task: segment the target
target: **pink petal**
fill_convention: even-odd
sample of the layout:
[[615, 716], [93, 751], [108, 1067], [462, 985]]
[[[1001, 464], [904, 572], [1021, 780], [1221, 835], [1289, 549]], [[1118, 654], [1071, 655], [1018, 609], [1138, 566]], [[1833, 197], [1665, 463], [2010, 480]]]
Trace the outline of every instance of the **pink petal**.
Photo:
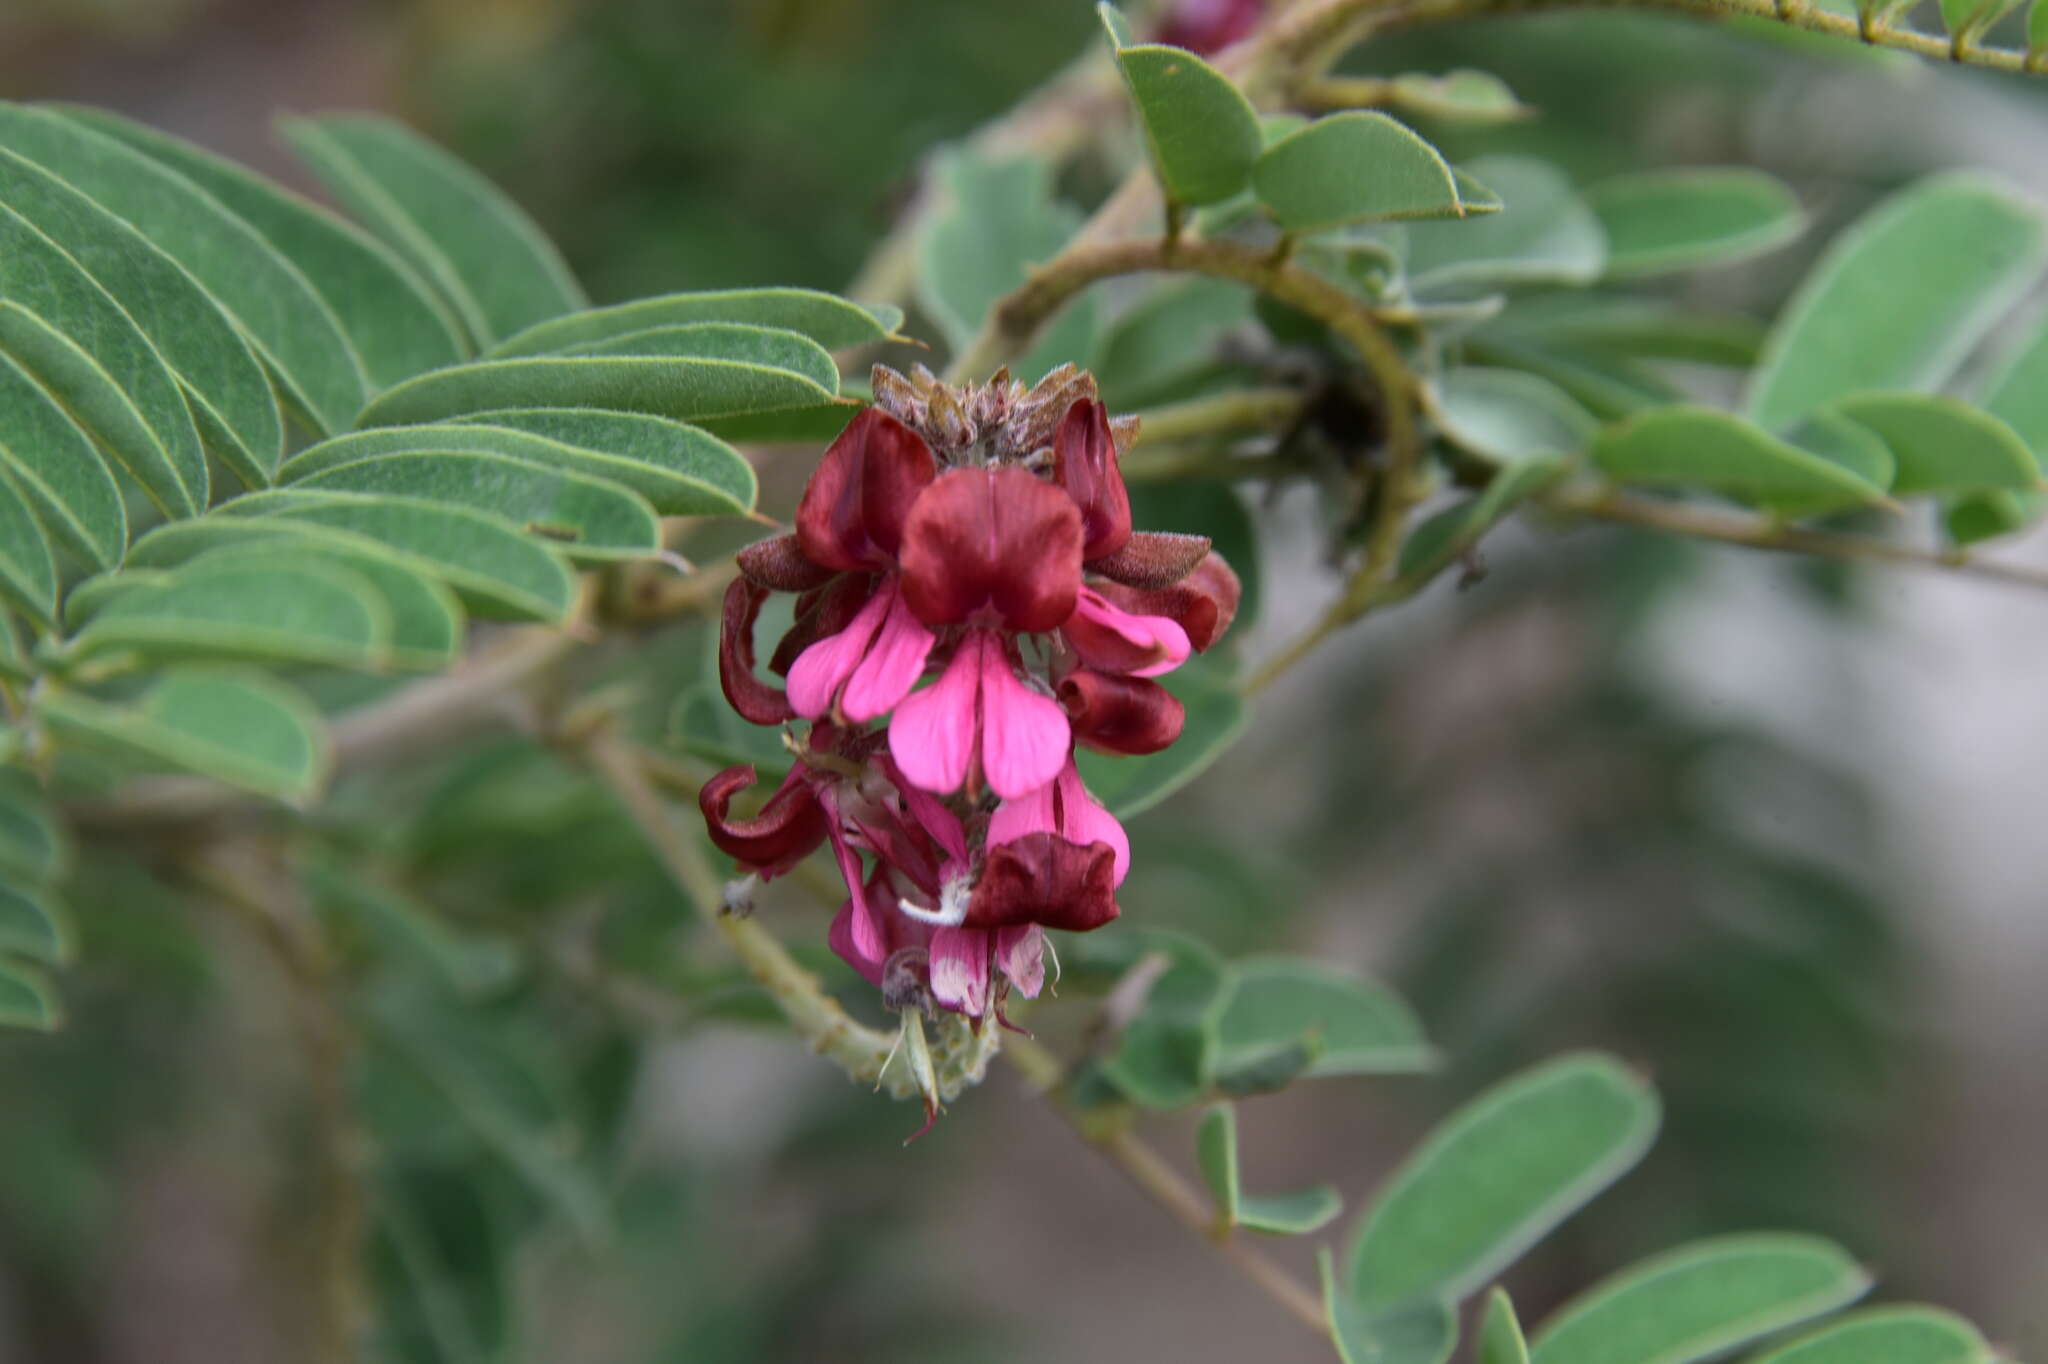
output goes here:
[[1054, 783], [1049, 783], [1019, 798], [1002, 801], [990, 819], [986, 836], [986, 845], [991, 847], [1010, 842], [1033, 833], [1057, 833], [1053, 797]]
[[1005, 652], [992, 637], [982, 636], [981, 759], [989, 787], [1005, 800], [1022, 797], [1055, 779], [1071, 748], [1071, 729], [1065, 712], [1055, 701], [1026, 687], [1016, 676]]
[[850, 722], [865, 722], [889, 711], [909, 693], [923, 671], [935, 637], [910, 611], [894, 579], [880, 595], [888, 599], [887, 613], [865, 656], [847, 680], [840, 702], [841, 712]]
[[976, 1017], [985, 1013], [988, 999], [989, 934], [984, 930], [941, 927], [933, 932], [930, 945], [930, 973], [933, 996], [939, 1003]]
[[1084, 587], [1077, 597], [1074, 616], [1062, 627], [1075, 649], [1090, 665], [1143, 678], [1166, 673], [1183, 664], [1192, 652], [1189, 636], [1180, 624], [1168, 616], [1135, 614], [1121, 608], [1093, 589]]
[[1114, 858], [1113, 885], [1121, 885], [1129, 870], [1130, 850], [1128, 836], [1118, 820], [1087, 793], [1076, 767], [1070, 759], [1058, 779], [1057, 786], [1063, 827], [1059, 831], [1062, 836], [1084, 847], [1099, 842], [1110, 845]]
[[804, 650], [791, 666], [788, 676], [788, 692], [791, 706], [804, 718], [817, 719], [830, 712], [836, 693], [861, 663], [896, 594], [883, 591], [874, 595], [844, 630], [822, 639]]
[[960, 819], [937, 797], [909, 782], [892, 760], [885, 756], [881, 760], [885, 773], [898, 790], [912, 819], [946, 852], [953, 863], [964, 863], [967, 859], [966, 835]]
[[1036, 924], [995, 929], [995, 949], [997, 963], [1016, 989], [1027, 998], [1036, 998], [1042, 989], [1044, 981], [1044, 941], [1042, 932]]
[[832, 921], [828, 934], [828, 945], [833, 952], [853, 967], [873, 985], [880, 986], [883, 960], [863, 948], [855, 924], [866, 911], [860, 898], [854, 897], [844, 902]]
[[978, 635], [963, 641], [943, 674], [932, 684], [904, 698], [896, 707], [888, 729], [890, 752], [909, 784], [942, 795], [957, 790], [965, 782], [974, 748], [980, 675]]

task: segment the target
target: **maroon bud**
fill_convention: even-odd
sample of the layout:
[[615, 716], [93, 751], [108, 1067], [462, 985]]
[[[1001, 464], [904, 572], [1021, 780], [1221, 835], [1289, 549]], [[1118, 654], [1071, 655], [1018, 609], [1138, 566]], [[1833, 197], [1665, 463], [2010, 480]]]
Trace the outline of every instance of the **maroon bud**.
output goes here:
[[1119, 470], [1118, 453], [1103, 404], [1088, 398], [1071, 404], [1054, 438], [1055, 479], [1081, 509], [1084, 532], [1083, 555], [1087, 560], [1117, 553], [1131, 537], [1132, 523], [1128, 494]]
[[1151, 680], [1079, 668], [1058, 683], [1058, 698], [1070, 717], [1076, 739], [1098, 751], [1127, 755], [1151, 754], [1169, 747], [1181, 734], [1185, 718], [1185, 705], [1159, 684]]
[[1202, 55], [1214, 53], [1246, 37], [1258, 24], [1266, 7], [1265, 0], [1178, 0], [1166, 10], [1155, 40], [1159, 43], [1181, 47]]
[[1074, 501], [1060, 489], [1015, 466], [999, 468], [955, 468], [939, 478], [918, 497], [904, 526], [901, 554], [904, 596], [914, 614], [928, 627], [962, 623], [985, 608], [992, 608], [1008, 629], [1024, 632], [1052, 631], [1072, 614], [1080, 584], [1082, 520]]
[[1209, 552], [1211, 543], [1207, 537], [1175, 533], [1137, 532], [1115, 553], [1088, 560], [1084, 566], [1087, 572], [1105, 577], [1126, 586], [1147, 589], [1165, 588], [1179, 582], [1195, 569]]
[[741, 576], [729, 584], [724, 597], [719, 644], [719, 673], [722, 690], [733, 709], [748, 721], [760, 725], [774, 725], [796, 718], [784, 691], [760, 680], [755, 673], [754, 628], [762, 606], [769, 594], [769, 590]]
[[795, 767], [754, 819], [733, 819], [728, 815], [733, 796], [755, 783], [757, 770], [749, 764], [725, 769], [703, 785], [698, 798], [711, 840], [718, 848], [767, 878], [788, 870], [822, 844], [828, 833], [827, 813], [806, 780], [803, 766]]
[[1113, 920], [1119, 912], [1114, 896], [1114, 851], [1108, 843], [1078, 844], [1050, 833], [1033, 833], [992, 848], [973, 892], [964, 921], [965, 927], [994, 928], [1030, 923], [1073, 931], [1087, 931]]
[[1167, 588], [1152, 590], [1137, 589], [1110, 582], [1096, 584], [1096, 590], [1116, 605], [1134, 614], [1168, 616], [1182, 627], [1195, 651], [1206, 651], [1228, 629], [1238, 607], [1242, 585], [1221, 554], [1211, 551], [1185, 579]]
[[919, 493], [936, 478], [936, 465], [926, 442], [898, 419], [871, 406], [858, 414], [829, 448], [807, 484], [796, 517], [796, 531], [803, 554], [815, 564], [837, 571], [886, 569], [892, 565], [901, 543], [905, 518]]
[[788, 534], [757, 542], [738, 551], [736, 558], [741, 572], [754, 583], [773, 590], [789, 592], [804, 592], [820, 587], [833, 577], [835, 571], [814, 563], [804, 555], [797, 534]]

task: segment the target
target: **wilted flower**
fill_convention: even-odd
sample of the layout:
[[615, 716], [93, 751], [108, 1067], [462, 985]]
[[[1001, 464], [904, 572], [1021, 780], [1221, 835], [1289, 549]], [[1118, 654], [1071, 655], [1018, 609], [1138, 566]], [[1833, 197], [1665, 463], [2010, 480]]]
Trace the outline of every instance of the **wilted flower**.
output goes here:
[[[733, 708], [757, 725], [810, 721], [791, 772], [752, 819], [733, 816], [732, 800], [757, 779], [752, 767], [728, 768], [705, 786], [699, 800], [715, 843], [753, 873], [772, 878], [829, 843], [849, 893], [832, 926], [831, 946], [882, 991], [889, 1007], [998, 1017], [1009, 989], [1034, 997], [1045, 982], [1044, 929], [1087, 931], [1117, 916], [1115, 891], [1129, 869], [1129, 842], [1114, 817], [1087, 792], [1072, 758], [1077, 744], [1120, 755], [1157, 752], [1179, 737], [1182, 705], [1154, 680], [1220, 638], [1238, 603], [1237, 578], [1202, 537], [1135, 532], [1118, 462], [1136, 423], [1109, 419], [1089, 375], [1066, 365], [1029, 390], [1002, 373], [986, 385], [954, 390], [922, 371], [875, 370], [875, 404], [855, 416], [808, 481], [792, 533], [747, 547], [726, 599], [720, 639], [720, 679]], [[797, 593], [794, 622], [768, 660], [780, 689], [757, 674], [753, 631], [771, 593]]]

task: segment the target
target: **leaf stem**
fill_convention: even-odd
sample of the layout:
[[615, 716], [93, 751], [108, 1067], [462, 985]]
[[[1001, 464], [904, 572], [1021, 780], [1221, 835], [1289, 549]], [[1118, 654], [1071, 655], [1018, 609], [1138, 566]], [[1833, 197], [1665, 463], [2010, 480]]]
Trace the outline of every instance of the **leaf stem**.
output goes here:
[[1063, 1068], [1049, 1050], [1027, 1037], [1011, 1037], [1002, 1053], [1036, 1093], [1042, 1094], [1075, 1134], [1095, 1148], [1145, 1195], [1201, 1239], [1213, 1246], [1241, 1275], [1319, 1337], [1327, 1339], [1330, 1333], [1319, 1295], [1275, 1261], [1245, 1241], [1218, 1235], [1215, 1209], [1203, 1195], [1127, 1125], [1097, 1132], [1085, 1124], [1063, 1095]]
[[2048, 569], [1970, 557], [1962, 551], [1939, 551], [1865, 537], [1779, 525], [1750, 516], [1682, 503], [1604, 491], [1566, 490], [1541, 498], [1541, 506], [1571, 515], [1644, 527], [1678, 535], [1769, 551], [1799, 553], [1840, 560], [1874, 562], [1953, 573], [2048, 591]]

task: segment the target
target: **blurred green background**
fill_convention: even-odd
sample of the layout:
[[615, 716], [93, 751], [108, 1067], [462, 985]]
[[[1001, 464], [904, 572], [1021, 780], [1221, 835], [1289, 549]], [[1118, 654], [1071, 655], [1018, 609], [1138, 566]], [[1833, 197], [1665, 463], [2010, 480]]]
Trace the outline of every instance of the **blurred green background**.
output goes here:
[[[1999, 587], [1849, 574], [1597, 531], [1506, 535], [1480, 585], [1434, 593], [1344, 639], [1262, 705], [1247, 738], [1198, 784], [1138, 821], [1127, 920], [1186, 928], [1234, 952], [1284, 944], [1387, 977], [1414, 1001], [1451, 1063], [1431, 1078], [1331, 1085], [1250, 1103], [1242, 1117], [1249, 1181], [1282, 1187], [1333, 1177], [1355, 1200], [1437, 1113], [1513, 1066], [1579, 1043], [1618, 1049], [1654, 1074], [1670, 1113], [1651, 1161], [1516, 1271], [1525, 1318], [1631, 1256], [1704, 1231], [1787, 1225], [1835, 1234], [1869, 1257], [1891, 1297], [1924, 1297], [1969, 1312], [2022, 1357], [2048, 1358], [2048, 1007], [2036, 982], [2048, 957], [2047, 729], [2039, 718], [2048, 604]], [[343, 787], [321, 821], [347, 868], [308, 865], [314, 899], [423, 898], [446, 923], [462, 1007], [375, 985], [365, 996], [403, 1055], [368, 1058], [367, 1121], [392, 1167], [373, 1213], [386, 1356], [443, 1361], [1310, 1360], [1322, 1357], [1000, 1075], [906, 1152], [909, 1111], [850, 1087], [775, 1031], [722, 957], [692, 941], [665, 882], [601, 793], [532, 744], [486, 737], [377, 787]], [[273, 110], [363, 106], [396, 113], [481, 167], [541, 219], [599, 301], [676, 288], [772, 282], [843, 288], [915, 190], [926, 154], [999, 114], [1096, 40], [1089, 6], [911, 0], [777, 0], [740, 6], [655, 0], [0, 0], [0, 94], [104, 103], [303, 185], [267, 131]], [[115, 855], [92, 842], [74, 895], [86, 940], [63, 1035], [0, 1038], [0, 1360], [8, 1364], [232, 1364], [293, 1358], [304, 1272], [305, 1122], [289, 994], [247, 939], [157, 880], [146, 847]], [[1982, 164], [2048, 193], [2048, 87], [1674, 20], [1589, 14], [1515, 20], [1378, 42], [1353, 60], [1359, 72], [1490, 68], [1544, 117], [1503, 131], [1429, 130], [1453, 156], [1528, 148], [1588, 176], [1635, 165], [1751, 163], [1793, 182], [1818, 222], [1800, 247], [1683, 284], [1692, 298], [1767, 316], [1819, 240], [1889, 187], [1940, 165]], [[1329, 589], [1311, 494], [1247, 498], [1261, 533], [1265, 608], [1243, 648], [1263, 651], [1307, 621]], [[441, 1116], [473, 1074], [508, 1075], [535, 1150], [570, 1172], [552, 1201], [470, 1148]], [[604, 660], [664, 703], [702, 680], [700, 631], [677, 626]], [[796, 896], [769, 905], [796, 938], [822, 939], [823, 915]], [[784, 513], [802, 460], [776, 457], [763, 506]], [[1062, 179], [1077, 200], [1101, 193], [1111, 168], [1086, 157]], [[402, 921], [404, 906], [322, 905], [346, 924]], [[578, 973], [590, 957], [632, 965], [630, 993]], [[2004, 552], [2042, 562], [2039, 538]]]

